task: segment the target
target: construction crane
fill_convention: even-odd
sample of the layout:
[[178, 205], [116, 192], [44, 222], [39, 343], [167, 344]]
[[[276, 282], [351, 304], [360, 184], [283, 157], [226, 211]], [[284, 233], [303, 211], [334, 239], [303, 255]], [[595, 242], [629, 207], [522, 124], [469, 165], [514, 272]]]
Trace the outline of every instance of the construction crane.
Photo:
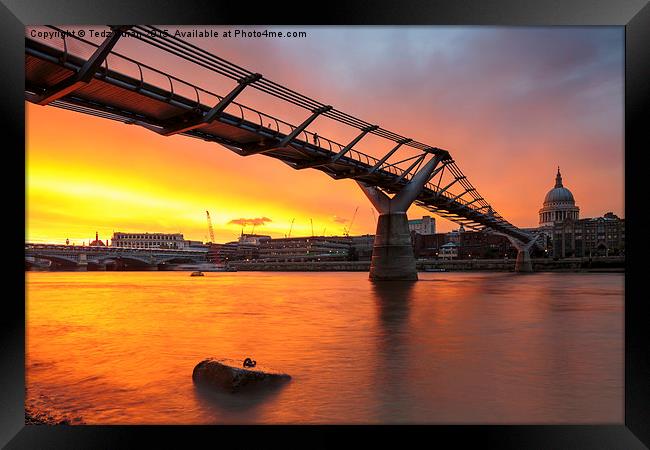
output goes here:
[[295, 218], [293, 218], [291, 222], [290, 228], [288, 233], [289, 234], [284, 237], [290, 238], [292, 230], [293, 224], [295, 220]]
[[311, 218], [310, 217], [311, 229], [311, 235], [313, 238], [314, 234], [313, 223], [313, 219]]
[[344, 234], [345, 236], [349, 236], [350, 231], [353, 224], [358, 210], [358, 206], [357, 206], [354, 211], [353, 216], [347, 229], [344, 229]]
[[206, 210], [207, 221], [209, 234], [210, 238], [210, 243], [215, 243], [215, 240], [213, 227], [211, 221], [210, 215], [208, 211]]

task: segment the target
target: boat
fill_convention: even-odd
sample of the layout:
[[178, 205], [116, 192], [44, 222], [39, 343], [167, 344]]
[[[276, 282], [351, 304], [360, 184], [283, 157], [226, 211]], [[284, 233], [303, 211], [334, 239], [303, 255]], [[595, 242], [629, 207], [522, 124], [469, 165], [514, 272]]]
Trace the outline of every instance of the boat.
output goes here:
[[191, 273], [192, 278], [193, 277], [198, 276], [204, 276], [203, 272], [199, 270], [200, 271], [195, 271]]

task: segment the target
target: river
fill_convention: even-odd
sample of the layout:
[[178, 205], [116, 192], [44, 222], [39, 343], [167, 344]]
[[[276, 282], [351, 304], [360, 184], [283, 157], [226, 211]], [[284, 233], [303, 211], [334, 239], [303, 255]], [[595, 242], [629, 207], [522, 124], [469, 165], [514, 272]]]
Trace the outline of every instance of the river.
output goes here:
[[[424, 424], [467, 423], [495, 424], [500, 423], [624, 423], [624, 273], [541, 273], [529, 274], [464, 272], [420, 273], [420, 282], [372, 284], [365, 273], [344, 272], [296, 273], [258, 272], [208, 273], [203, 277], [190, 277], [188, 272], [26, 272], [26, 403], [40, 409], [79, 418], [89, 424], [174, 424], [307, 423], [311, 424], [412, 423]], [[249, 356], [261, 363], [292, 375], [291, 383], [265, 393], [211, 393], [195, 387], [191, 377], [195, 364], [209, 357], [243, 359]]]

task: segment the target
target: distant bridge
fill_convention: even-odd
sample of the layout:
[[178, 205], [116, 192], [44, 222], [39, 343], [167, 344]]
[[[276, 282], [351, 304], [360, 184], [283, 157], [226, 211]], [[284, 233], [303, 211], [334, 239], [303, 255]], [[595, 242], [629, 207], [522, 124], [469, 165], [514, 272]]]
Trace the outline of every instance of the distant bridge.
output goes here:
[[[379, 212], [370, 275], [371, 279], [418, 279], [405, 214], [412, 203], [470, 229], [499, 232], [519, 244], [522, 263], [517, 265], [517, 271], [529, 271], [528, 244], [537, 239], [505, 220], [477, 190], [463, 173], [448, 151], [413, 140], [352, 116], [292, 90], [151, 26], [112, 26], [113, 33], [98, 45], [50, 26], [51, 30], [61, 32], [59, 40], [40, 41], [26, 37], [25, 96], [28, 101], [41, 105], [49, 105], [143, 127], [164, 136], [179, 134], [220, 144], [242, 156], [261, 155], [277, 159], [298, 170], [310, 168], [321, 171], [335, 179], [354, 179]], [[179, 58], [179, 63], [195, 65], [236, 82], [229, 94], [222, 96], [111, 50], [125, 32], [149, 46]], [[248, 86], [306, 110], [310, 113], [300, 125], [294, 125], [233, 101]], [[324, 137], [310, 126], [320, 115], [357, 130], [358, 135], [347, 144], [340, 144]], [[390, 149], [378, 159], [355, 148], [368, 133], [390, 142]], [[153, 82], [152, 78], [162, 79], [167, 85]]]
[[27, 261], [42, 260], [50, 260], [55, 266], [79, 269], [95, 268], [104, 269], [108, 266], [113, 266], [121, 268], [153, 268], [161, 264], [188, 263], [199, 263], [206, 262], [207, 251], [197, 250], [155, 249], [124, 248], [120, 247], [84, 246], [45, 244], [36, 244], [26, 243], [25, 248], [25, 255]]

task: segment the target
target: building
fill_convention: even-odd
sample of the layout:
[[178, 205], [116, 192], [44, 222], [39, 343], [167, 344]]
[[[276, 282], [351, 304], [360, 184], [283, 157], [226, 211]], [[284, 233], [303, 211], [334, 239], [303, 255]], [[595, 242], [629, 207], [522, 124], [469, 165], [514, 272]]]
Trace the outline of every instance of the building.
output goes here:
[[460, 243], [462, 234], [466, 232], [463, 225], [461, 223], [458, 230], [453, 230], [447, 233], [446, 232], [447, 238], [447, 242], [449, 242]]
[[335, 237], [297, 237], [293, 238], [284, 238], [267, 240], [260, 244], [259, 255], [259, 260], [265, 262], [293, 262], [316, 261], [344, 261], [349, 259], [351, 252], [351, 241]]
[[542, 207], [539, 211], [539, 227], [548, 229], [553, 227], [556, 222], [563, 221], [568, 218], [574, 220], [579, 220], [579, 207], [576, 206], [574, 197], [570, 190], [563, 186], [563, 182], [559, 166], [556, 176], [555, 185], [546, 195]]
[[442, 259], [449, 259], [458, 258], [459, 254], [459, 244], [452, 242], [447, 242], [441, 246], [438, 253], [438, 257]]
[[424, 216], [420, 219], [409, 220], [408, 223], [409, 231], [413, 232], [413, 231], [421, 235], [431, 235], [435, 234], [436, 226], [435, 218], [428, 216]]
[[247, 261], [259, 259], [259, 253], [260, 245], [271, 240], [271, 237], [266, 235], [248, 234], [242, 233], [236, 242], [234, 241], [223, 244], [213, 243], [208, 244], [208, 261], [216, 263], [224, 263], [230, 261]]
[[[258, 260], [262, 262], [284, 262], [370, 260], [374, 239], [374, 235], [363, 235], [361, 236], [320, 236], [285, 238], [273, 239], [267, 236], [257, 236], [254, 240], [249, 236], [242, 239], [224, 244], [209, 244], [208, 260], [217, 263], [223, 263], [229, 261], [243, 261]], [[257, 246], [253, 242], [258, 242]]]
[[271, 240], [271, 237], [267, 235], [250, 234], [246, 234], [242, 233], [239, 238], [238, 241], [240, 244], [258, 246], [263, 242]]
[[208, 244], [208, 261], [215, 263], [224, 263], [230, 261], [243, 261], [257, 259], [259, 256], [259, 246], [247, 244], [242, 244], [236, 241], [223, 244], [213, 243]]
[[450, 242], [448, 238], [448, 233], [439, 233], [432, 235], [422, 235], [412, 232], [411, 234], [414, 252], [414, 256], [419, 259], [434, 259], [440, 257], [441, 247], [446, 243]]
[[[89, 243], [89, 246], [108, 246], [108, 241], [105, 243], [98, 239], [98, 233], [96, 230], [96, 235], [95, 240]], [[66, 239], [66, 245], [69, 245], [69, 241], [70, 240]]]
[[206, 251], [209, 249], [209, 245], [202, 242], [203, 241], [189, 240], [185, 240], [184, 243], [184, 248], [188, 250], [201, 250]]
[[485, 259], [516, 258], [517, 251], [506, 237], [482, 232], [470, 232], [459, 233], [458, 246], [458, 257], [461, 259]]
[[111, 242], [111, 246], [116, 247], [139, 248], [175, 249], [183, 249], [189, 246], [184, 239], [183, 234], [179, 233], [168, 234], [164, 233], [134, 233], [114, 232]]
[[539, 228], [530, 231], [541, 231], [545, 236], [545, 245], [548, 255], [556, 258], [624, 255], [625, 221], [619, 218], [611, 212], [606, 213], [603, 217], [579, 219], [579, 207], [578, 207], [571, 191], [563, 185], [562, 175], [558, 166], [555, 185], [546, 195], [542, 207], [539, 211]]
[[516, 257], [517, 251], [506, 237], [477, 231], [467, 231], [461, 226], [458, 230], [454, 230], [447, 233], [439, 233], [432, 235], [422, 235], [412, 232], [412, 237], [415, 257], [421, 259], [434, 259], [439, 258], [448, 259], [452, 258], [465, 259], [481, 259], [512, 258]]
[[611, 212], [607, 212], [603, 217], [574, 220], [570, 218], [555, 223], [552, 230], [553, 254], [554, 258], [604, 256], [625, 256], [625, 220], [620, 218]]
[[350, 255], [349, 259], [353, 261], [369, 261], [371, 260], [374, 242], [374, 235], [362, 235], [358, 236], [354, 236], [338, 237], [345, 242], [349, 242], [350, 246]]

